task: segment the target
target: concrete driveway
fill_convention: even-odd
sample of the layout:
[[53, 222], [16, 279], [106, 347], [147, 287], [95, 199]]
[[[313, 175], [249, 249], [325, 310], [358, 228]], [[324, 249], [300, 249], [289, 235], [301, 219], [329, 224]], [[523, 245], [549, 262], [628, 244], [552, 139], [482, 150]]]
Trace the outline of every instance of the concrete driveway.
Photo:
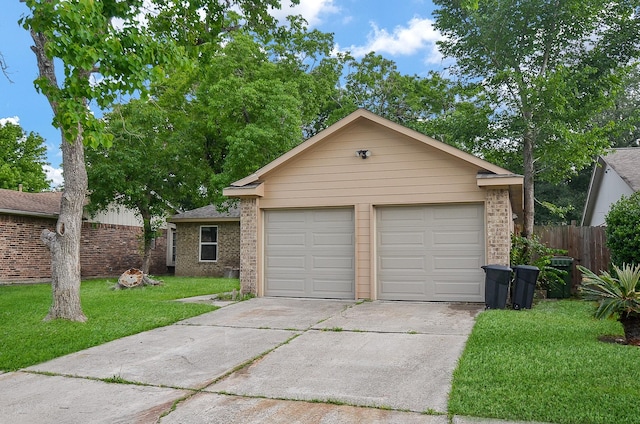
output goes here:
[[[165, 327], [121, 339], [15, 372], [0, 375], [0, 423], [279, 423], [345, 423], [354, 422], [407, 423], [448, 423], [447, 402], [452, 372], [482, 305], [410, 302], [364, 302], [275, 298], [259, 298], [229, 305], [215, 311]], [[455, 417], [453, 422], [478, 422], [467, 418]]]

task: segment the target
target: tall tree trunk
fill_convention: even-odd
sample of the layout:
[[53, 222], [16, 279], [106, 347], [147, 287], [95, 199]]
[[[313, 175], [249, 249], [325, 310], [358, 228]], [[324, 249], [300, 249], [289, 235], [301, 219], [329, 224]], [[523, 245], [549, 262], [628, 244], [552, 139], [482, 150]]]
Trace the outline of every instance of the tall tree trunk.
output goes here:
[[151, 261], [151, 250], [152, 242], [154, 234], [151, 224], [151, 214], [146, 210], [141, 209], [141, 213], [143, 220], [143, 256], [141, 270], [144, 274], [149, 274], [150, 267]]
[[533, 129], [528, 126], [523, 138], [523, 151], [524, 173], [524, 211], [522, 236], [528, 238], [533, 234], [534, 224], [535, 203], [534, 190], [534, 178], [535, 174], [534, 153], [534, 142], [535, 135]]
[[82, 140], [82, 132], [79, 128], [79, 134], [74, 143], [62, 142], [62, 147], [64, 171], [64, 189], [61, 204], [61, 208], [55, 231], [43, 230], [41, 238], [51, 253], [53, 302], [45, 320], [62, 319], [83, 322], [87, 320], [81, 308], [80, 295], [81, 276], [80, 259], [80, 247], [83, 209], [87, 186], [87, 177], [84, 162], [84, 148]]
[[[84, 159], [84, 152], [82, 127], [78, 124], [78, 133], [76, 139], [71, 141], [66, 141], [62, 130], [62, 141], [64, 188], [61, 204], [61, 208], [55, 231], [43, 230], [40, 238], [51, 252], [52, 272], [52, 284], [53, 302], [45, 321], [59, 318], [82, 322], [88, 320], [81, 309], [80, 296], [81, 273], [80, 268], [80, 243], [83, 207], [87, 188], [87, 178]], [[31, 35], [34, 41], [32, 49], [36, 56], [40, 77], [44, 77], [53, 88], [58, 87], [53, 60], [48, 57], [45, 52], [47, 40], [45, 36], [32, 30]], [[52, 97], [47, 96], [54, 113], [57, 117], [58, 111], [58, 105]]]

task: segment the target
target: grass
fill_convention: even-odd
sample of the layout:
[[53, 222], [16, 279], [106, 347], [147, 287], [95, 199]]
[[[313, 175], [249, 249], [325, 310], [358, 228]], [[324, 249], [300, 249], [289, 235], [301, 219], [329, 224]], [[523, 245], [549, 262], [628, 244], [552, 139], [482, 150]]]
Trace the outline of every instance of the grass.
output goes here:
[[0, 286], [0, 370], [12, 371], [126, 336], [166, 325], [216, 309], [213, 305], [176, 302], [171, 300], [182, 298], [230, 291], [239, 288], [238, 280], [206, 278], [162, 277], [164, 284], [160, 286], [149, 286], [127, 290], [111, 290], [116, 281], [101, 279], [83, 281], [81, 289], [81, 299], [83, 310], [88, 319], [87, 323], [77, 323], [60, 320], [43, 322], [51, 303], [51, 285], [18, 285]]
[[637, 423], [640, 416], [640, 348], [598, 341], [600, 335], [619, 335], [623, 333], [621, 325], [615, 320], [593, 320], [594, 305], [584, 301], [542, 301], [531, 310], [523, 311], [499, 310], [485, 311], [479, 316], [454, 375], [449, 404], [449, 414], [516, 420], [561, 423]]

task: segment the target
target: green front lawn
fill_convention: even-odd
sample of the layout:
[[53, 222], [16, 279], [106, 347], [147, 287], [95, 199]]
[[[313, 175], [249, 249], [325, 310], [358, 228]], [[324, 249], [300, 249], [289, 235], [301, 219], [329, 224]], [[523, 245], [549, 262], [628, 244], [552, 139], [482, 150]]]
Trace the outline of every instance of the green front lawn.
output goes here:
[[51, 303], [51, 285], [20, 285], [0, 286], [0, 370], [8, 371], [15, 370], [129, 335], [166, 325], [216, 309], [213, 305], [173, 302], [174, 299], [224, 292], [239, 288], [238, 280], [205, 278], [163, 277], [164, 285], [125, 290], [111, 290], [117, 280], [100, 279], [83, 281], [81, 289], [82, 308], [88, 319], [88, 323], [76, 323], [64, 321], [43, 322]]
[[561, 423], [598, 423], [607, 424], [637, 423], [640, 418], [640, 348], [598, 341], [600, 335], [623, 335], [622, 326], [615, 320], [600, 321], [592, 318], [595, 307], [592, 303], [566, 300], [541, 302], [531, 310], [522, 311], [500, 310], [486, 311], [480, 314], [455, 372], [448, 410], [451, 414], [516, 420]]

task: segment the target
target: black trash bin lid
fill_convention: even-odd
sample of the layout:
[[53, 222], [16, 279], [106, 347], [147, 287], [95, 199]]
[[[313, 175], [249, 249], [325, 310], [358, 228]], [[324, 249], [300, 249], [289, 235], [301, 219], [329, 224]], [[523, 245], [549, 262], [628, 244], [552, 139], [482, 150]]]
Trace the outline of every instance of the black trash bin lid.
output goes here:
[[502, 265], [494, 264], [489, 264], [491, 265], [485, 265], [480, 267], [486, 271], [487, 269], [494, 270], [498, 270], [507, 271], [511, 272], [512, 270], [510, 267]]
[[539, 271], [539, 268], [535, 266], [529, 265], [518, 265], [513, 267], [514, 270], [520, 269], [527, 270], [534, 270]]

